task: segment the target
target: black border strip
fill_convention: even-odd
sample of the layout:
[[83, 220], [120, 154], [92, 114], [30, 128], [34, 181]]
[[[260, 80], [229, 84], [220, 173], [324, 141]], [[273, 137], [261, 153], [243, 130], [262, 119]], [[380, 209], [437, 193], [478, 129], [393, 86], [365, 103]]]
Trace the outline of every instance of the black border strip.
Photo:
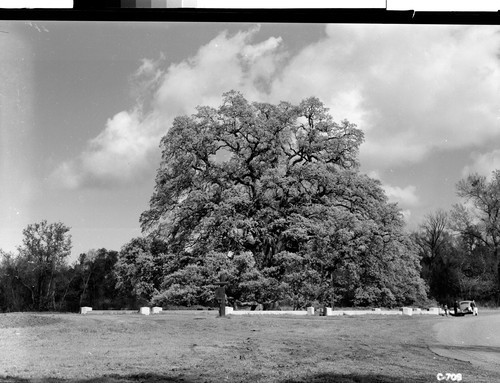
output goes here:
[[500, 12], [425, 12], [403, 11], [388, 11], [384, 9], [212, 9], [190, 8], [163, 8], [159, 9], [141, 8], [118, 8], [108, 7], [99, 9], [91, 3], [79, 9], [6, 9], [0, 10], [0, 19], [7, 20], [45, 20], [90, 21], [147, 21], [188, 22], [223, 22], [296, 23], [379, 23], [402, 24], [463, 24], [492, 25], [500, 24]]

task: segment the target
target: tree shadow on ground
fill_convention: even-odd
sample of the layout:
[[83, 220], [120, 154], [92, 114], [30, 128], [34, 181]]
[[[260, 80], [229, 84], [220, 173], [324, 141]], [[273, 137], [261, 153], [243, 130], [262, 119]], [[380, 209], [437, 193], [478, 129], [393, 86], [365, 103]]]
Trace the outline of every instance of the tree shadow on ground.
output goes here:
[[[130, 383], [188, 383], [217, 383], [221, 381], [220, 377], [196, 377], [173, 376], [158, 374], [134, 374], [130, 375], [107, 375], [99, 377], [86, 379], [37, 378], [24, 378], [8, 376], [4, 377], [0, 377], [0, 383]], [[377, 374], [367, 374], [369, 375], [357, 374], [320, 373], [318, 374], [279, 381], [279, 383], [405, 383], [409, 381], [414, 382], [428, 382], [431, 376], [413, 377], [395, 377]], [[264, 381], [261, 376], [253, 378], [248, 376], [243, 379], [230, 380], [234, 383], [243, 383], [255, 381]], [[271, 381], [276, 382], [273, 378]]]
[[83, 379], [68, 379], [47, 377], [43, 378], [25, 378], [9, 376], [4, 377], [0, 377], [0, 383], [129, 383], [149, 382], [156, 383], [194, 383], [203, 382], [203, 378], [196, 379], [192, 379], [182, 376], [172, 376], [160, 374], [142, 374], [120, 375], [114, 374], [112, 375], [106, 375], [98, 377]]
[[493, 346], [473, 345], [435, 345], [437, 346], [432, 346], [433, 351], [434, 350], [467, 351], [479, 352], [488, 353], [500, 353], [500, 347]]
[[406, 383], [410, 381], [413, 382], [429, 382], [432, 374], [428, 376], [414, 377], [398, 377], [376, 374], [347, 374], [325, 373], [318, 374], [306, 377], [282, 381], [281, 383]]

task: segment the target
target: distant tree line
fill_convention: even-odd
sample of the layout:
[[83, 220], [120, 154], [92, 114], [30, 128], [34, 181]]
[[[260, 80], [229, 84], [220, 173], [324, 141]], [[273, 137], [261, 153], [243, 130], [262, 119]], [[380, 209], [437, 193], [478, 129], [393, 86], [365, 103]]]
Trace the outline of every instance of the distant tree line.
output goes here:
[[136, 297], [122, 289], [118, 289], [115, 268], [119, 255], [118, 251], [109, 251], [105, 249], [93, 250], [80, 255], [77, 261], [72, 266], [68, 265], [67, 260], [71, 247], [71, 237], [68, 233], [70, 229], [60, 222], [48, 224], [46, 220], [29, 226], [23, 232], [24, 236], [23, 245], [18, 250], [16, 254], [0, 251], [0, 310], [4, 312], [9, 311], [68, 311], [77, 312], [81, 306], [89, 306], [100, 309], [135, 307], [137, 303]]
[[214, 293], [220, 274], [228, 277], [227, 295], [230, 303], [236, 305], [288, 306], [297, 309], [310, 305], [391, 307], [407, 305], [425, 306], [469, 298], [498, 304], [500, 293], [499, 255], [500, 237], [500, 172], [494, 172], [492, 178], [471, 175], [457, 183], [457, 194], [464, 200], [449, 212], [439, 211], [428, 215], [418, 230], [411, 233], [406, 230], [402, 214], [397, 205], [389, 202], [379, 181], [360, 173], [358, 155], [364, 134], [349, 121], [336, 122], [317, 98], [309, 98], [296, 105], [285, 102], [277, 104], [249, 102], [238, 91], [225, 93], [220, 108], [199, 107], [194, 115], [177, 117], [161, 142], [162, 156], [149, 209], [139, 217], [144, 236], [132, 239], [118, 251], [99, 249], [85, 252], [70, 266], [67, 261], [71, 246], [70, 229], [63, 224], [42, 222], [30, 225], [23, 231], [23, 243], [16, 253], [0, 253], [0, 311], [46, 310], [75, 311], [82, 306], [104, 309], [137, 308], [144, 305], [177, 306], [217, 306]]
[[472, 174], [459, 181], [456, 187], [458, 196], [462, 198], [462, 203], [454, 205], [449, 212], [439, 210], [427, 216], [417, 232], [413, 234], [419, 249], [422, 267], [422, 276], [429, 284], [429, 294], [437, 300], [449, 304], [458, 298], [472, 299], [497, 306], [500, 305], [500, 265], [499, 261], [500, 231], [500, 171], [496, 170], [488, 177]]

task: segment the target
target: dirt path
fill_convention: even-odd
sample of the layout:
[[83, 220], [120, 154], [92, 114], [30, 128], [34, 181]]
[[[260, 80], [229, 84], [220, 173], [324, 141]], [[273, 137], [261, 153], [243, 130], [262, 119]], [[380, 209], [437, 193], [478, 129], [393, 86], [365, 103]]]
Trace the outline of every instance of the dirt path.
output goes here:
[[475, 317], [471, 316], [459, 317], [449, 317], [448, 320], [437, 323], [434, 327], [438, 344], [431, 347], [431, 350], [439, 355], [464, 361], [468, 361], [478, 366], [495, 371], [500, 371], [500, 313], [485, 313]]

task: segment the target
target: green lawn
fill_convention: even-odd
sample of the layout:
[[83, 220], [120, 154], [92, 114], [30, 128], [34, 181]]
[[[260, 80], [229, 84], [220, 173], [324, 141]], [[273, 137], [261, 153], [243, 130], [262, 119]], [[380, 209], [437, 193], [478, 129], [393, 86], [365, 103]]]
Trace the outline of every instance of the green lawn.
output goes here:
[[437, 373], [461, 373], [465, 382], [500, 382], [500, 372], [491, 371], [463, 362], [438, 356], [429, 350], [428, 346], [434, 343], [432, 325], [448, 318], [429, 316], [383, 316], [377, 315], [329, 317], [249, 316], [218, 318], [213, 310], [203, 312], [165, 313], [153, 316], [129, 315], [27, 314], [0, 314], [0, 382], [23, 382], [27, 380], [63, 382], [283, 382], [437, 382]]

